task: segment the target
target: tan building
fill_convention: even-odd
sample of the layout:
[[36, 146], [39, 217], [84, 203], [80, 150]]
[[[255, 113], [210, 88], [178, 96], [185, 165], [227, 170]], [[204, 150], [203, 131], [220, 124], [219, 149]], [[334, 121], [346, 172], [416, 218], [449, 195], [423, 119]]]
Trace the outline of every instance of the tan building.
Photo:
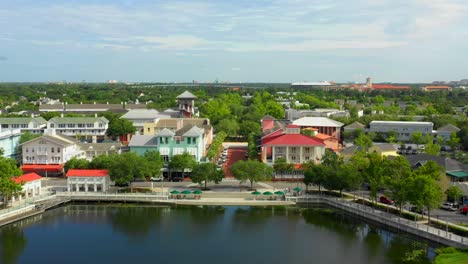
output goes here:
[[448, 86], [425, 86], [421, 88], [423, 89], [422, 90], [427, 92], [438, 91], [452, 91], [452, 87]]

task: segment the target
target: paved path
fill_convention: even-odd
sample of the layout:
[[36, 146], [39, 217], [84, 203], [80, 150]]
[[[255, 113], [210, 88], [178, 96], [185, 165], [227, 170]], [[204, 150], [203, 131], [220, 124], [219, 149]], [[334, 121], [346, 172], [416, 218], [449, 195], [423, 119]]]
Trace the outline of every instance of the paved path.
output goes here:
[[240, 160], [246, 160], [245, 156], [247, 152], [247, 148], [243, 147], [229, 147], [226, 162], [223, 167], [225, 176], [225, 178], [234, 178], [234, 177], [230, 171], [230, 167], [235, 163]]

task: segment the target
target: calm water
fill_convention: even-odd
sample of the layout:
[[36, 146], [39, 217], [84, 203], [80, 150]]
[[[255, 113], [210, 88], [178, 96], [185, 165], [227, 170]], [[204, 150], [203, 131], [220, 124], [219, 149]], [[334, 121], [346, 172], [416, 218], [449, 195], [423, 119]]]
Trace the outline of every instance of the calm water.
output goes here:
[[[220, 263], [224, 264], [245, 263], [261, 264], [266, 263], [312, 263], [317, 264], [346, 263], [350, 264], [379, 263], [430, 263], [434, 249], [426, 244], [361, 222], [339, 212], [329, 209], [267, 208], [241, 207], [142, 207], [132, 206], [72, 205], [49, 211], [38, 217], [25, 220], [1, 229], [0, 263], [126, 263]], [[411, 254], [416, 256], [414, 262], [404, 262]]]

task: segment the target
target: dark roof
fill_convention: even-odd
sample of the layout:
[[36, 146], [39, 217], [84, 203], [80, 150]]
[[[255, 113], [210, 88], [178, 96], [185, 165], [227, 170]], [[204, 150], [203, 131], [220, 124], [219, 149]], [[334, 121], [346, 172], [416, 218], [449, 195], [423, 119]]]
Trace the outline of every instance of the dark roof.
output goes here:
[[382, 151], [396, 151], [397, 149], [393, 144], [387, 143], [383, 143], [381, 144], [374, 144], [373, 147], [378, 148]]
[[444, 126], [437, 129], [438, 132], [456, 132], [460, 131], [460, 128], [457, 127], [451, 124], [448, 124]]
[[457, 171], [468, 171], [468, 165], [462, 163], [448, 157], [436, 156], [424, 153], [421, 154], [406, 156], [407, 159], [413, 167], [421, 166], [425, 164], [426, 162], [431, 160], [436, 162], [439, 166], [441, 166], [445, 168], [446, 172]]
[[357, 145], [352, 145], [354, 146], [347, 147], [342, 149], [341, 154], [344, 155], [350, 155], [354, 154], [362, 149], [361, 148], [361, 147]]
[[364, 129], [365, 127], [365, 125], [356, 121], [357, 122], [354, 122], [344, 127], [344, 129]]

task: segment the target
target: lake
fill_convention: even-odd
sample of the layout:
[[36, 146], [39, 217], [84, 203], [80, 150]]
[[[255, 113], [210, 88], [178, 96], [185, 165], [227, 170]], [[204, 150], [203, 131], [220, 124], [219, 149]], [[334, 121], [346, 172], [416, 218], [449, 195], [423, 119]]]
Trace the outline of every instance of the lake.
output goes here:
[[[279, 263], [311, 263], [318, 264], [341, 263], [354, 264], [377, 263], [429, 263], [434, 256], [435, 247], [403, 234], [397, 234], [376, 226], [370, 225], [341, 212], [329, 208], [259, 207], [210, 206], [198, 207], [126, 205], [69, 205], [45, 212], [41, 215], [1, 228], [0, 263], [126, 263], [198, 263], [217, 264], [254, 263], [258, 264]], [[414, 262], [403, 262], [411, 258]]]

